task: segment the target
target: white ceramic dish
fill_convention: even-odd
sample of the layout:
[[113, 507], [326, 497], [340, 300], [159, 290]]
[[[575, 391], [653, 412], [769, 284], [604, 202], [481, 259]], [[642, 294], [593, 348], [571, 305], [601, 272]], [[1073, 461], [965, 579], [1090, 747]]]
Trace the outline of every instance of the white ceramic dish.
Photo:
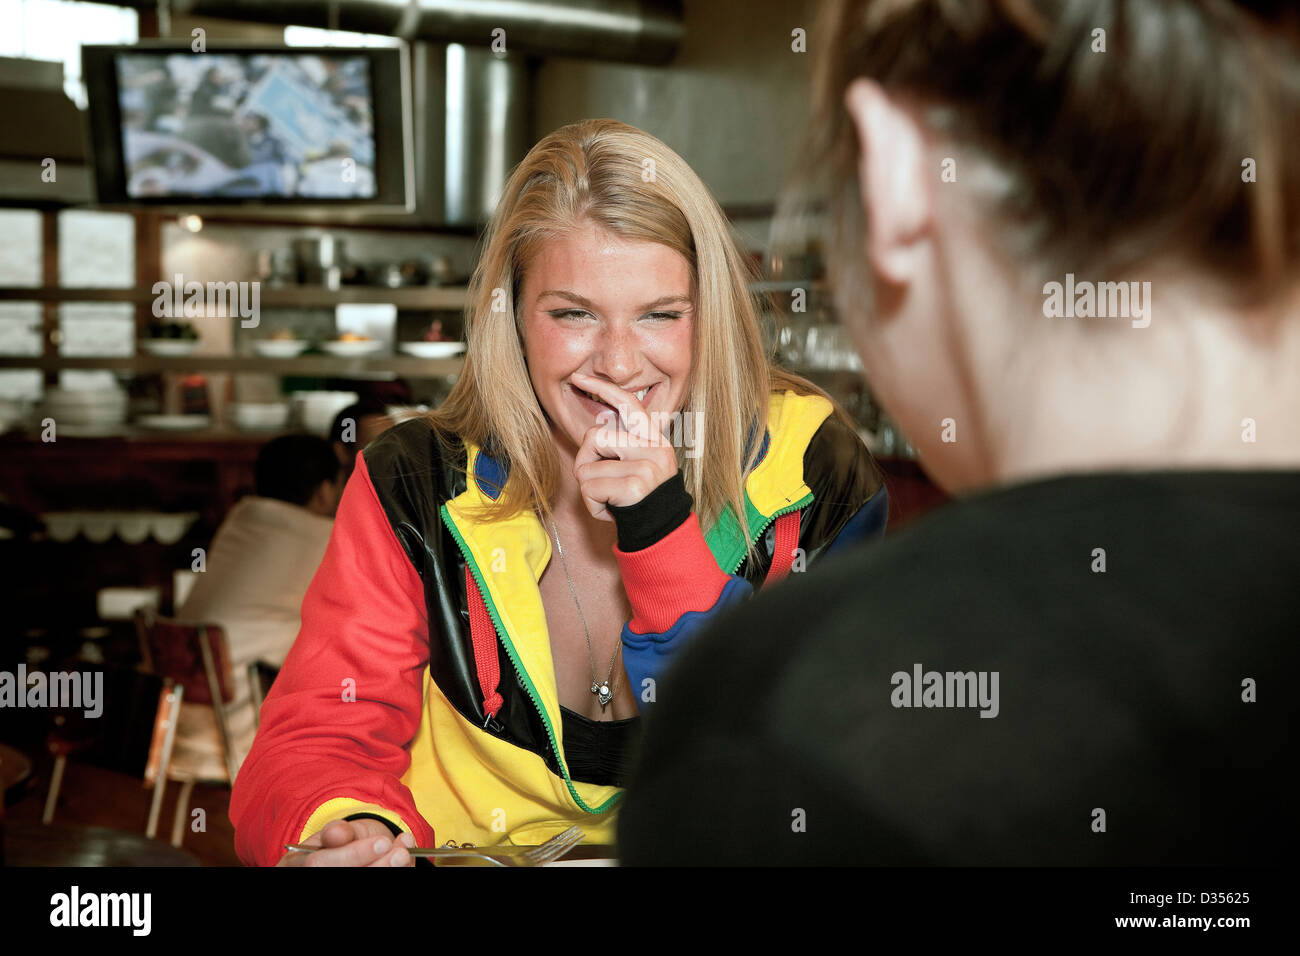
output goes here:
[[357, 392], [331, 391], [298, 391], [291, 394], [291, 400], [297, 421], [304, 428], [312, 433], [327, 436], [337, 413], [348, 406], [357, 402], [359, 397]]
[[399, 345], [400, 350], [405, 354], [424, 359], [434, 359], [449, 358], [464, 352], [467, 346], [462, 342], [406, 342]]
[[382, 349], [383, 343], [376, 340], [365, 340], [363, 341], [333, 341], [321, 343], [321, 348], [329, 354], [339, 357], [353, 357], [374, 354]]
[[76, 538], [81, 531], [82, 516], [81, 512], [52, 512], [42, 515], [49, 538], [57, 542], [67, 542]]
[[274, 403], [233, 403], [228, 407], [232, 423], [241, 430], [263, 430], [284, 428], [288, 422], [290, 414], [290, 405], [284, 402]]
[[198, 513], [192, 512], [164, 514], [155, 514], [151, 521], [153, 535], [160, 543], [168, 545], [180, 540], [189, 528], [199, 517]]
[[270, 358], [291, 358], [299, 356], [308, 347], [309, 343], [303, 340], [268, 339], [255, 342], [253, 348], [258, 356]]

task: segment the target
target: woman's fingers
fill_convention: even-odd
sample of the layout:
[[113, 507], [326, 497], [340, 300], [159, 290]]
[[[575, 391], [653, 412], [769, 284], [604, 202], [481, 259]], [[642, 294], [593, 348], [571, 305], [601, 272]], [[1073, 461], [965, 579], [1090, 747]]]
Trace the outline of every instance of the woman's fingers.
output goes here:
[[635, 504], [676, 473], [678, 468], [675, 452], [671, 444], [660, 434], [658, 442], [642, 442], [628, 438], [627, 433], [616, 432], [603, 424], [589, 429], [575, 458], [574, 472], [587, 510], [599, 520], [614, 520], [607, 509], [607, 505], [628, 506]]
[[364, 837], [335, 848], [322, 849], [308, 855], [307, 866], [367, 866], [386, 856], [393, 847], [393, 838], [389, 837]]
[[321, 831], [305, 842], [309, 845], [317, 845], [330, 848], [343, 846], [364, 835], [366, 831], [362, 828], [354, 826], [352, 821], [339, 820], [331, 822]]
[[334, 821], [304, 842], [308, 845], [323, 847], [313, 852], [289, 852], [279, 863], [285, 866], [406, 866], [415, 865], [408, 849], [414, 846], [414, 838], [408, 833], [404, 833], [395, 841], [386, 826], [374, 820]]
[[579, 373], [572, 373], [571, 378], [579, 387], [594, 394], [614, 408], [625, 430], [632, 431], [644, 428], [649, 418], [640, 400], [633, 394], [605, 380]]

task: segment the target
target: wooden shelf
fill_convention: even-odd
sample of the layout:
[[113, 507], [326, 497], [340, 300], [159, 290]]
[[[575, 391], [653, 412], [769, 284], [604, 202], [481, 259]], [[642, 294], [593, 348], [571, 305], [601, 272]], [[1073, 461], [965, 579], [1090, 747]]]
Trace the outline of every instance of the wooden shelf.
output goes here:
[[[303, 308], [332, 307], [339, 304], [392, 304], [401, 309], [442, 310], [459, 310], [464, 308], [468, 300], [468, 287], [413, 286], [396, 288], [365, 286], [342, 286], [337, 290], [311, 286], [284, 286], [276, 288], [263, 284], [259, 289], [259, 305], [263, 308]], [[150, 289], [128, 288], [0, 287], [0, 301], [71, 302], [119, 302], [137, 304], [152, 304], [157, 297]]]
[[160, 357], [142, 355], [127, 357], [0, 357], [0, 369], [39, 369], [47, 372], [99, 369], [136, 372], [142, 374], [169, 372], [231, 372], [281, 375], [345, 377], [357, 373], [388, 373], [419, 378], [432, 378], [459, 374], [463, 366], [463, 357], [443, 359], [421, 359], [407, 356], [395, 357], [376, 356], [347, 358], [322, 355], [303, 356], [292, 359], [272, 359], [257, 357], [215, 356]]

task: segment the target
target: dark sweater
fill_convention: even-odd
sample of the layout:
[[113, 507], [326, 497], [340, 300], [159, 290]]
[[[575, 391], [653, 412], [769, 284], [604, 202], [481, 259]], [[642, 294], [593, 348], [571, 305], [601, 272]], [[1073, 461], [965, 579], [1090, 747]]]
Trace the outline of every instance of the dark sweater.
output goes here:
[[[620, 856], [628, 864], [697, 863], [994, 864], [1176, 864], [1277, 862], [1295, 853], [1297, 823], [1290, 778], [1298, 702], [1296, 642], [1300, 624], [1300, 472], [1190, 472], [1068, 477], [1010, 487], [950, 504], [889, 538], [828, 561], [721, 618], [664, 677], [645, 729], [643, 757], [620, 815]], [[926, 707], [921, 688], [908, 687], [918, 663], [923, 672], [987, 672], [986, 701], [998, 672], [997, 717], [981, 717], [976, 677], [974, 707]], [[965, 682], [946, 680], [928, 699], [954, 702]], [[1242, 701], [1247, 679], [1257, 682], [1257, 702]]]

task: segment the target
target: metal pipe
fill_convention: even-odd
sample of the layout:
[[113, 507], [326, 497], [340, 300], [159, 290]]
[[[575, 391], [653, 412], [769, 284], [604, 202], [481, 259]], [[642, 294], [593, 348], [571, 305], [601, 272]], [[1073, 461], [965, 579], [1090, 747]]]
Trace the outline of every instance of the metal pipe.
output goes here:
[[506, 51], [651, 64], [666, 64], [676, 55], [684, 30], [681, 0], [171, 0], [171, 14], [314, 27], [395, 36], [407, 39], [485, 46], [504, 42]]

